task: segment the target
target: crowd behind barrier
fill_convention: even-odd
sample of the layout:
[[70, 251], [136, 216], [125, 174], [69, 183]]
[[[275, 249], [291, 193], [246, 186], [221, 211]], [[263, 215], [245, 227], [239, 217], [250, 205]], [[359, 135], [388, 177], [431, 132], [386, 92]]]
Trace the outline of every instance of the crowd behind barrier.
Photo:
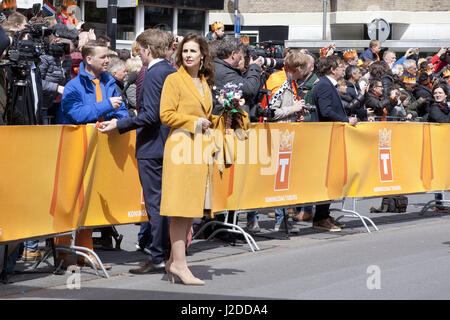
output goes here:
[[[253, 150], [241, 164], [238, 151], [232, 152], [226, 135], [236, 121], [224, 124], [226, 131], [211, 128], [210, 133], [223, 136], [223, 149], [219, 156], [226, 162], [232, 157], [236, 162], [232, 166], [220, 163], [214, 172], [212, 212], [247, 210], [247, 232], [259, 232], [257, 208], [276, 207], [275, 230], [285, 229], [295, 232], [295, 224], [287, 224], [285, 206], [297, 205], [294, 221], [310, 221], [314, 207], [301, 205], [352, 197], [368, 197], [449, 189], [448, 173], [445, 169], [447, 126], [432, 125], [428, 122], [449, 123], [450, 49], [442, 48], [434, 55], [422, 54], [418, 48], [409, 48], [401, 58], [377, 41], [371, 41], [370, 48], [359, 54], [352, 48], [336, 48], [332, 43], [316, 55], [304, 49], [288, 48], [273, 42], [249, 46], [247, 41], [225, 36], [223, 23], [215, 22], [207, 38], [214, 71], [213, 114], [226, 118], [223, 89], [235, 85], [243, 102], [241, 115], [252, 122], [245, 138], [237, 136], [233, 146]], [[181, 56], [175, 51], [184, 38], [164, 32], [151, 44], [134, 42], [131, 49], [111, 51], [101, 60], [107, 72], [102, 73], [98, 91], [92, 93], [98, 103], [111, 97], [110, 105], [89, 115], [85, 109], [75, 117], [66, 105], [72, 105], [66, 86], [73, 91], [72, 80], [85, 74], [89, 45], [109, 47], [109, 38], [76, 19], [73, 3], [67, 3], [57, 12], [46, 16], [43, 11], [33, 15], [28, 10], [23, 15], [12, 7], [2, 13], [0, 36], [10, 41], [1, 58], [8, 62], [0, 66], [0, 125], [55, 125], [50, 127], [1, 127], [3, 148], [21, 160], [13, 163], [2, 160], [2, 172], [20, 172], [20, 178], [3, 179], [3, 209], [0, 242], [24, 239], [23, 260], [39, 260], [41, 256], [35, 237], [50, 236], [87, 227], [111, 226], [124, 223], [142, 223], [136, 247], [145, 252], [152, 251], [151, 228], [143, 203], [146, 192], [141, 190], [136, 170], [134, 135], [101, 136], [93, 126], [61, 127], [56, 125], [93, 123], [116, 118], [136, 118], [134, 129], [146, 126], [138, 118], [146, 112], [147, 98], [141, 96], [147, 72], [153, 64], [143, 58], [150, 52], [154, 55], [157, 41], [165, 44], [163, 58], [175, 69], [179, 69]], [[45, 51], [20, 66], [20, 42], [26, 39], [44, 43]], [[26, 194], [40, 195], [35, 204], [28, 196], [24, 204], [22, 184], [16, 183], [27, 177], [34, 177]], [[330, 231], [340, 231], [340, 224], [327, 213], [326, 223], [313, 226]], [[112, 230], [103, 229], [101, 241], [104, 247], [112, 247]], [[116, 181], [104, 177], [111, 174], [107, 169], [115, 172], [129, 187], [114, 188]], [[231, 214], [215, 220], [229, 227], [237, 225]], [[34, 30], [43, 24], [53, 31], [37, 39]], [[67, 167], [77, 172], [65, 186]], [[334, 88], [316, 89], [330, 78]], [[324, 107], [324, 99], [330, 95], [336, 95], [330, 106]], [[43, 208], [44, 218], [35, 220], [36, 208]], [[37, 143], [19, 148], [31, 135]], [[26, 81], [25, 91], [18, 91], [17, 81]], [[308, 150], [309, 157], [303, 157], [292, 150]], [[436, 210], [447, 210], [436, 196]], [[250, 244], [252, 240], [244, 230], [239, 230]], [[128, 192], [140, 195], [139, 201], [128, 196]], [[337, 108], [343, 114], [338, 117], [330, 114]], [[29, 70], [29, 75], [22, 79], [20, 70]], [[116, 216], [119, 211], [129, 213], [126, 218]], [[101, 191], [103, 187], [111, 193], [107, 198]], [[266, 141], [266, 155], [260, 140]], [[315, 170], [295, 170], [294, 166]], [[159, 104], [154, 117], [159, 118]], [[349, 122], [352, 127], [337, 122]], [[252, 163], [253, 158], [263, 163]], [[39, 222], [30, 226], [30, 220]]]

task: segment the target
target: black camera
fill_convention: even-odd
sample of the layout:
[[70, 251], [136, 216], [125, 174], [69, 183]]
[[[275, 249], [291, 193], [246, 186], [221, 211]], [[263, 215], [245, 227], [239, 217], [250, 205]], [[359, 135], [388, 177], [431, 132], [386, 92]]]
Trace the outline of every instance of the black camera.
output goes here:
[[283, 68], [284, 64], [282, 43], [273, 41], [260, 42], [258, 47], [253, 48], [249, 48], [246, 55], [255, 59], [259, 57], [263, 57], [263, 63], [262, 65], [270, 69], [275, 69], [279, 70]]
[[258, 117], [263, 117], [268, 119], [272, 119], [275, 115], [275, 109], [273, 109], [268, 107], [266, 108], [262, 108], [258, 103], [256, 106], [255, 112], [255, 116]]
[[314, 105], [307, 104], [302, 108], [304, 109], [311, 113], [314, 112], [318, 111], [317, 110], [317, 107]]

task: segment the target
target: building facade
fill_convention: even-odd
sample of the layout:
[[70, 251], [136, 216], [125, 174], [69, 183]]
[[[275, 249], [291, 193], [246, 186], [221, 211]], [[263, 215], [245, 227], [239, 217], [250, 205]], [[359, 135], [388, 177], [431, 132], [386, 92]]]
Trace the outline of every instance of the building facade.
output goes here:
[[[156, 27], [165, 29], [179, 35], [185, 35], [192, 32], [200, 34], [204, 34], [208, 30], [209, 14], [209, 10], [219, 10], [223, 9], [223, 0], [137, 0], [137, 7], [118, 8], [117, 19], [117, 36], [116, 47], [129, 49], [131, 44], [138, 35], [147, 28]], [[97, 35], [107, 33], [107, 17], [106, 0], [102, 4], [97, 0], [78, 0], [80, 11], [79, 15], [82, 21], [90, 23], [94, 28]]]
[[[276, 40], [303, 41], [323, 40], [324, 1], [326, 4], [326, 40], [364, 41], [369, 39], [367, 30], [369, 25], [374, 19], [381, 18], [389, 22], [390, 30], [389, 41], [405, 41], [413, 42], [417, 40], [434, 41], [443, 41], [447, 43], [450, 38], [450, 0], [297, 0], [240, 0], [238, 4], [241, 21], [241, 33], [248, 33], [253, 41]], [[209, 12], [209, 23], [216, 21], [223, 21], [227, 27], [226, 30], [233, 34], [234, 14], [234, 0], [224, 0], [224, 9]]]

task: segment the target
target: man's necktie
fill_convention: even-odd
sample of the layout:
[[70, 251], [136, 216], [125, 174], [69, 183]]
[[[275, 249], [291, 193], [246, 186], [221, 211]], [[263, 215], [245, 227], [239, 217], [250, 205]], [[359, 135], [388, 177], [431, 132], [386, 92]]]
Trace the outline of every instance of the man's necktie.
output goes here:
[[[91, 80], [94, 83], [96, 87], [96, 102], [101, 102], [103, 98], [102, 97], [102, 93], [100, 85], [100, 79], [96, 78], [95, 78]], [[102, 115], [98, 120], [100, 122], [102, 122], [104, 118]]]
[[100, 85], [100, 80], [101, 79], [95, 78], [91, 81], [95, 84], [96, 88], [96, 100], [97, 102], [101, 102], [102, 100], [102, 93]]

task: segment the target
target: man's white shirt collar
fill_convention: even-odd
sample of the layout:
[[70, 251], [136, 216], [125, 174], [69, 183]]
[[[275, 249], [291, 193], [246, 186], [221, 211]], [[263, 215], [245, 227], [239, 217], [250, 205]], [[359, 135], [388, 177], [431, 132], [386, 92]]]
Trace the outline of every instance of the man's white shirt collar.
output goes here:
[[161, 58], [157, 58], [157, 59], [152, 60], [148, 66], [148, 70], [149, 69], [154, 65], [159, 62], [165, 60]]
[[326, 77], [332, 82], [333, 86], [336, 86], [337, 85], [337, 81], [333, 78], [327, 75]]

